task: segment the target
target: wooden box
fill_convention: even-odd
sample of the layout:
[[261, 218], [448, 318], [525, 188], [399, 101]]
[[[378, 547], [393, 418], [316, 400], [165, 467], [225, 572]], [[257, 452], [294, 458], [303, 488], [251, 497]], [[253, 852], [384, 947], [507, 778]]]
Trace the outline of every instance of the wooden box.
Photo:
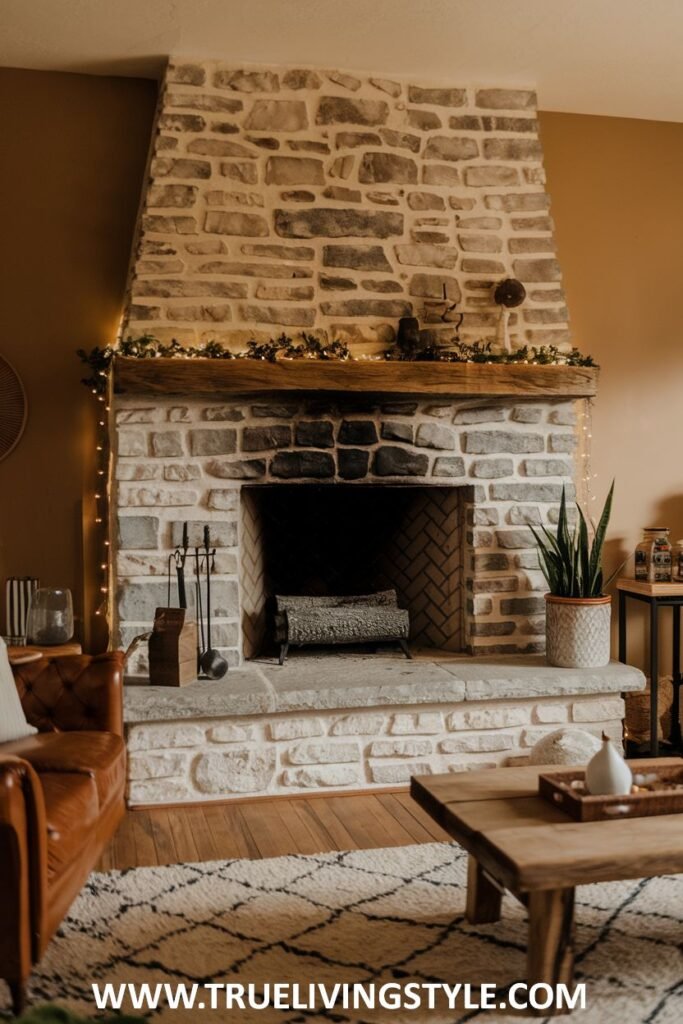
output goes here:
[[149, 640], [149, 668], [151, 685], [168, 686], [184, 686], [196, 680], [198, 672], [197, 659], [197, 623], [188, 618], [188, 610], [179, 608], [156, 608], [153, 630]]
[[642, 773], [644, 781], [640, 784], [634, 784], [631, 794], [615, 796], [591, 795], [584, 788], [585, 771], [581, 769], [568, 770], [539, 776], [539, 794], [574, 819], [581, 822], [611, 820], [669, 814], [683, 813], [683, 769], [680, 764], [669, 766], [658, 766], [656, 771], [648, 772], [645, 766]]

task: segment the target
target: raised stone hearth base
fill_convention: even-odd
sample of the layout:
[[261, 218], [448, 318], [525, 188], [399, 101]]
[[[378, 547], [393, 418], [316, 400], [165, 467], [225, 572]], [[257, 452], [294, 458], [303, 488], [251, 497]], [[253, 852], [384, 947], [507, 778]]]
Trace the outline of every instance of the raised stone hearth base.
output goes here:
[[283, 668], [267, 660], [251, 662], [217, 682], [199, 681], [180, 690], [142, 685], [126, 687], [125, 711], [129, 758], [129, 804], [140, 805], [223, 800], [238, 797], [383, 787], [406, 783], [411, 775], [524, 763], [535, 741], [568, 723], [597, 734], [603, 729], [620, 745], [624, 705], [621, 693], [642, 689], [646, 681], [637, 669], [615, 663], [599, 670], [565, 670], [549, 667], [541, 657], [471, 659], [428, 655], [409, 662], [394, 654], [368, 656], [295, 654]]

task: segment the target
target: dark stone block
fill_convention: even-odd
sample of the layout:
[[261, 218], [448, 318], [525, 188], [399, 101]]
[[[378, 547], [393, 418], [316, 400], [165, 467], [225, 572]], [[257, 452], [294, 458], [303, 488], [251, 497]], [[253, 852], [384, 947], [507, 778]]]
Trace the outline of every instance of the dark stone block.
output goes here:
[[210, 455], [222, 455], [231, 454], [236, 451], [236, 431], [232, 429], [194, 429], [189, 432], [190, 451], [193, 456]]
[[391, 272], [393, 268], [388, 260], [384, 250], [381, 246], [365, 245], [324, 245], [323, 250], [323, 262], [325, 266], [357, 269], [362, 270], [374, 270]]
[[378, 439], [376, 425], [371, 421], [364, 421], [344, 420], [341, 425], [339, 430], [338, 439], [341, 444], [362, 445], [370, 445], [376, 443]]
[[274, 403], [251, 405], [251, 410], [252, 416], [259, 418], [282, 418], [289, 419], [297, 412], [298, 406], [294, 404]]
[[377, 152], [364, 154], [359, 171], [359, 182], [364, 183], [384, 183], [417, 184], [417, 166], [414, 160], [393, 153]]
[[333, 457], [329, 453], [309, 451], [302, 452], [281, 452], [275, 455], [271, 463], [271, 474], [276, 477], [288, 479], [303, 477], [311, 477], [319, 479], [333, 477], [335, 473], [335, 466]]
[[326, 237], [374, 237], [383, 239], [392, 236], [399, 236], [403, 234], [404, 226], [403, 215], [399, 213], [359, 210], [317, 208], [303, 211], [275, 210], [274, 217], [275, 231], [280, 237], [301, 238]]
[[384, 125], [389, 115], [389, 104], [382, 100], [364, 100], [345, 98], [334, 96], [323, 96], [320, 102], [316, 118], [316, 124], [322, 125], [341, 124], [345, 123], [366, 126]]
[[406, 449], [389, 446], [384, 446], [379, 448], [375, 454], [373, 465], [373, 473], [378, 476], [427, 476], [429, 464], [429, 458], [423, 454], [414, 453]]
[[297, 445], [309, 447], [333, 447], [334, 443], [333, 432], [333, 424], [329, 421], [302, 421], [297, 424], [295, 434]]
[[289, 446], [291, 442], [291, 427], [283, 425], [275, 425], [260, 427], [246, 427], [243, 432], [242, 441], [242, 451], [255, 451], [270, 450]]
[[471, 623], [471, 632], [473, 636], [485, 637], [488, 636], [505, 636], [510, 635], [515, 632], [516, 626], [512, 620], [505, 622], [475, 622]]
[[[486, 553], [473, 556], [473, 564], [475, 572], [490, 571], [501, 571], [509, 568], [509, 559], [506, 554], [498, 553]], [[487, 585], [491, 582], [487, 580], [483, 582]], [[504, 614], [509, 614], [509, 612], [504, 612]]]
[[371, 299], [342, 300], [321, 302], [320, 307], [322, 313], [327, 316], [338, 317], [365, 317], [370, 316], [383, 317], [389, 320], [395, 320], [411, 315], [413, 311], [412, 303], [401, 300]]
[[410, 85], [408, 88], [408, 98], [410, 103], [436, 105], [440, 106], [453, 107], [463, 106], [466, 102], [467, 98], [467, 94], [465, 89], [457, 88], [426, 88]]
[[369, 464], [369, 454], [366, 450], [352, 449], [340, 449], [338, 453], [338, 467], [339, 475], [342, 479], [349, 480], [362, 479], [367, 475]]
[[321, 288], [327, 290], [357, 290], [357, 283], [352, 279], [336, 276], [332, 276], [321, 273], [319, 276], [319, 283]]
[[402, 442], [412, 443], [414, 433], [412, 424], [410, 423], [395, 421], [386, 421], [381, 424], [381, 437], [387, 440], [404, 441]]
[[266, 466], [265, 459], [252, 459], [250, 460], [213, 460], [207, 467], [207, 473], [211, 476], [223, 479], [253, 479], [265, 476]]
[[501, 600], [500, 607], [502, 615], [528, 615], [541, 614], [545, 612], [545, 602], [543, 598], [537, 597], [519, 597], [517, 598], [509, 598]]

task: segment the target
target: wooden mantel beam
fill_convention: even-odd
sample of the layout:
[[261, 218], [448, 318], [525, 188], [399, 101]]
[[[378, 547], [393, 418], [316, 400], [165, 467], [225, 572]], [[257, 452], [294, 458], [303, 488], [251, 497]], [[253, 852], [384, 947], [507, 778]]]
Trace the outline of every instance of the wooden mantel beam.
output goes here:
[[153, 358], [147, 359], [116, 357], [114, 361], [114, 390], [116, 394], [165, 395], [189, 396], [196, 394], [213, 396], [281, 392], [346, 392], [387, 394], [530, 398], [589, 398], [597, 394], [598, 368], [553, 365], [404, 362], [369, 360], [330, 361], [301, 359], [272, 362], [245, 359], [233, 360]]

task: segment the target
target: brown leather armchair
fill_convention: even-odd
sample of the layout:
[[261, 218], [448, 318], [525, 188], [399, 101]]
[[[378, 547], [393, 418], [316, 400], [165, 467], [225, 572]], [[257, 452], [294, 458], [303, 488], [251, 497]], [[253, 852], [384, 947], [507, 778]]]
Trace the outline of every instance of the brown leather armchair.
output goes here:
[[125, 749], [122, 737], [122, 655], [118, 652], [104, 655], [47, 658], [14, 668], [16, 684], [28, 721], [40, 730], [36, 735], [0, 745], [0, 974], [9, 984], [16, 1014], [23, 1008], [27, 978], [116, 829], [124, 813]]

